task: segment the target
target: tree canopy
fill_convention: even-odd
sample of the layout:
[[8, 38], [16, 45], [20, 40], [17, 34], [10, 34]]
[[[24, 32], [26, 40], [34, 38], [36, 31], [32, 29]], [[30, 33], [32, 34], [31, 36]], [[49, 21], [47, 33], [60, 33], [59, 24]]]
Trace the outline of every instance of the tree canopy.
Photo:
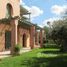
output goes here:
[[53, 22], [52, 29], [50, 33], [50, 36], [57, 45], [59, 45], [62, 51], [67, 51], [67, 18], [66, 18], [56, 21]]

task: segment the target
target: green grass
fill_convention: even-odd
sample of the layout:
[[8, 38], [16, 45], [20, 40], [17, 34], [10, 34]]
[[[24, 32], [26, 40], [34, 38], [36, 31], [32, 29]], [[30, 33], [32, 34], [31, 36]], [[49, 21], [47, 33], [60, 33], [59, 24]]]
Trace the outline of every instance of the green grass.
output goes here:
[[60, 54], [59, 49], [53, 48], [47, 48], [43, 49], [33, 49], [32, 51], [25, 53], [23, 53], [23, 54], [19, 56], [11, 57], [0, 60], [0, 67], [67, 67], [67, 53], [61, 53]]

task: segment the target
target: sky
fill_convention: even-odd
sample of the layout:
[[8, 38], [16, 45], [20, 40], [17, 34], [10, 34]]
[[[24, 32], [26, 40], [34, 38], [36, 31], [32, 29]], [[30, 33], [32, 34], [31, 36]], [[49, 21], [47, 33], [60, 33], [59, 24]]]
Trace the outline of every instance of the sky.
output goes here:
[[48, 21], [53, 22], [54, 20], [58, 20], [61, 16], [62, 15], [63, 15], [66, 10], [67, 12], [67, 0], [20, 0], [20, 4], [24, 7], [30, 12], [31, 12], [31, 22], [37, 24], [42, 27], [46, 25], [47, 25], [47, 23]]

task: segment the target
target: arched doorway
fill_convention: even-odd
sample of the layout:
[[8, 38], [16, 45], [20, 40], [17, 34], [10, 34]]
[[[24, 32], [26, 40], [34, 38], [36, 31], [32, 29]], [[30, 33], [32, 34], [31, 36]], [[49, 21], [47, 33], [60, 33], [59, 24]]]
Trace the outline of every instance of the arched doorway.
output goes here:
[[5, 34], [5, 48], [6, 50], [10, 49], [11, 45], [11, 32], [10, 31], [6, 31]]
[[23, 42], [22, 44], [24, 48], [25, 46], [26, 48], [27, 41], [26, 34], [23, 34], [23, 40], [22, 38]]

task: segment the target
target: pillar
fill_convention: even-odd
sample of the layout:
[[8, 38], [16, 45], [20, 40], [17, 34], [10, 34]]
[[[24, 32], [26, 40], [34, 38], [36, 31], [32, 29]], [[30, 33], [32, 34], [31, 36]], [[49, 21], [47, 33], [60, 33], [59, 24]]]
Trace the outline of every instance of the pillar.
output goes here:
[[31, 49], [33, 49], [35, 44], [35, 26], [33, 24], [30, 29], [30, 43]]
[[41, 29], [40, 32], [40, 46], [42, 49], [43, 43], [43, 29]]
[[39, 45], [39, 33], [40, 32], [36, 31], [36, 45]]
[[14, 54], [14, 48], [18, 41], [17, 38], [17, 30], [18, 20], [16, 19], [14, 20], [12, 20], [11, 23], [11, 28], [12, 26], [11, 33], [11, 54]]

